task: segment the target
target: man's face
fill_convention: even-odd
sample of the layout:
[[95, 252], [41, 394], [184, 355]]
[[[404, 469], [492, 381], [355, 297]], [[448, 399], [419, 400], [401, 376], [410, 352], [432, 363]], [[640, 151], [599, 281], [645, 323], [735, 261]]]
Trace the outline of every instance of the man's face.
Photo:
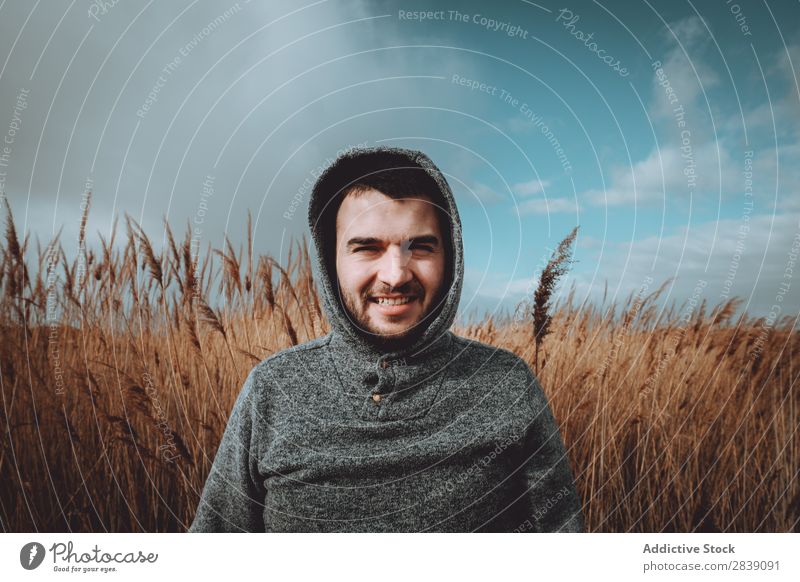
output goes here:
[[435, 308], [444, 279], [445, 253], [436, 208], [429, 198], [423, 196], [395, 200], [372, 188], [357, 195], [347, 195], [339, 208], [336, 221], [336, 267], [343, 303], [361, 329], [379, 336], [386, 342], [401, 341], [414, 333], [414, 327]]

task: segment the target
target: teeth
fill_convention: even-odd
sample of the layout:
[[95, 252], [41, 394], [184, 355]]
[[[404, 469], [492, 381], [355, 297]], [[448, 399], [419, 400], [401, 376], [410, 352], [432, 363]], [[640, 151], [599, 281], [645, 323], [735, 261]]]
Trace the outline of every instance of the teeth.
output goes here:
[[377, 298], [378, 304], [383, 305], [402, 305], [407, 303], [411, 301], [411, 297], [405, 297], [401, 298]]

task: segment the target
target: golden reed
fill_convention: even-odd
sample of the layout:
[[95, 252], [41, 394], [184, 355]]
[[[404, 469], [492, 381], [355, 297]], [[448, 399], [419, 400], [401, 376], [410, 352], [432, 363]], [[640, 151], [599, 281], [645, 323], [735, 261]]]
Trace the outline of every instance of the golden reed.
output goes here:
[[[97, 253], [81, 244], [77, 258], [69, 262], [57, 235], [43, 250], [38, 244], [35, 269], [27, 266], [28, 236], [20, 242], [8, 204], [0, 272], [2, 425], [3, 445], [0, 455], [0, 519], [3, 531], [183, 531], [190, 522], [233, 403], [249, 368], [272, 353], [327, 333], [305, 241], [294, 244], [285, 267], [267, 256], [253, 256], [250, 219], [246, 248], [236, 251], [229, 241], [222, 250], [194, 248], [190, 228], [181, 242], [165, 224], [161, 255], [138, 225], [126, 217], [127, 240], [117, 245], [117, 225]], [[800, 400], [797, 387], [798, 336], [789, 317], [770, 323], [743, 314], [734, 319], [740, 300], [732, 299], [706, 313], [705, 302], [689, 312], [686, 305], [661, 309], [656, 303], [664, 285], [649, 294], [631, 295], [622, 303], [574, 306], [574, 289], [550, 307], [550, 292], [533, 295], [544, 303], [521, 304], [516, 316], [492, 316], [456, 328], [457, 333], [512, 350], [535, 367], [562, 429], [591, 531], [797, 531], [800, 514]], [[535, 338], [535, 322], [547, 332]]]

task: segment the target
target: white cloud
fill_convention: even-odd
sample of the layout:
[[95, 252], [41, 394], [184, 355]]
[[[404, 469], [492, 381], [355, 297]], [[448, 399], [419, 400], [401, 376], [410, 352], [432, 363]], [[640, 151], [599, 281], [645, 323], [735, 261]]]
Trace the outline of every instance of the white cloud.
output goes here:
[[709, 109], [709, 103], [713, 105], [717, 101], [707, 93], [720, 85], [720, 75], [702, 59], [710, 37], [701, 20], [695, 15], [671, 24], [663, 33], [673, 48], [661, 57], [655, 56], [661, 63], [664, 78], [660, 78], [652, 67], [652, 99], [649, 104], [648, 109], [655, 122], [663, 129], [661, 137], [662, 141], [676, 143], [680, 141], [680, 131], [676, 124], [675, 109], [682, 107], [684, 116], [685, 128], [690, 130], [695, 141], [711, 141], [717, 138]]
[[547, 181], [534, 179], [526, 182], [517, 183], [512, 186], [512, 191], [516, 194], [522, 196], [530, 196], [543, 191], [550, 183]]
[[[732, 158], [723, 141], [698, 144], [690, 143], [689, 148], [683, 151], [677, 146], [670, 146], [652, 150], [648, 156], [630, 166], [617, 166], [612, 168], [606, 189], [591, 189], [581, 196], [594, 205], [648, 204], [661, 203], [665, 198], [683, 200], [688, 200], [690, 194], [712, 199], [720, 198], [728, 199], [739, 194], [743, 188], [744, 158], [739, 163]], [[695, 177], [692, 181], [692, 171]]]
[[[784, 279], [784, 271], [793, 238], [800, 233], [798, 215], [777, 215], [761, 214], [752, 216], [748, 223], [739, 218], [698, 223], [687, 229], [681, 228], [664, 237], [649, 237], [629, 243], [606, 244], [603, 258], [593, 273], [581, 273], [575, 277], [579, 296], [588, 295], [596, 300], [602, 297], [605, 280], [617, 286], [615, 291], [617, 299], [636, 289], [649, 276], [654, 278], [653, 290], [669, 277], [676, 277], [671, 298], [679, 305], [691, 296], [699, 281], [707, 282], [702, 295], [712, 307], [727, 297], [738, 296], [751, 303], [746, 309], [752, 315], [766, 313], [775, 300], [779, 285]], [[783, 313], [797, 313], [800, 308], [800, 296], [795, 294], [783, 301]], [[742, 235], [739, 227], [749, 223], [749, 231]], [[597, 251], [593, 253], [595, 259], [600, 255]]]
[[[759, 142], [772, 143], [777, 135], [778, 141], [795, 142], [800, 138], [800, 96], [797, 91], [800, 75], [800, 45], [795, 44], [779, 51], [770, 59], [764, 59], [765, 75], [770, 88], [769, 98], [754, 106], [746, 107], [740, 112], [738, 108], [720, 122], [721, 130], [735, 134], [744, 138], [745, 128], [749, 143]], [[760, 71], [753, 75], [753, 81], [760, 91], [764, 89]]]
[[467, 268], [465, 272], [465, 291], [470, 290], [465, 296], [481, 297], [484, 306], [487, 301], [493, 301], [498, 305], [503, 304], [507, 307], [513, 307], [520, 300], [535, 290], [535, 281], [533, 281], [533, 273], [526, 277], [511, 278], [508, 273], [490, 272]]
[[576, 213], [578, 210], [576, 206], [575, 201], [567, 198], [539, 198], [531, 200], [525, 201], [518, 205], [520, 214], [542, 214], [561, 213], [565, 212]]
[[[676, 278], [660, 300], [679, 306], [692, 297], [699, 282], [703, 282], [698, 300], [706, 299], [709, 309], [733, 296], [742, 298], [751, 317], [766, 315], [776, 300], [784, 275], [793, 239], [800, 234], [800, 215], [763, 215], [752, 215], [746, 236], [740, 235], [741, 219], [730, 219], [697, 223], [688, 229], [680, 228], [663, 237], [650, 237], [626, 243], [612, 243], [592, 240], [590, 244], [579, 244], [575, 256], [578, 265], [593, 265], [593, 270], [572, 272], [559, 284], [558, 293], [563, 294], [575, 283], [575, 302], [601, 302], [608, 281], [608, 300], [620, 302], [638, 289], [649, 276], [653, 278], [648, 291], [655, 291], [667, 278]], [[512, 311], [518, 302], [535, 289], [534, 275], [514, 278], [506, 273], [472, 271], [466, 273], [465, 281], [476, 304]], [[800, 294], [790, 293], [783, 296], [781, 315], [796, 315], [800, 309]]]

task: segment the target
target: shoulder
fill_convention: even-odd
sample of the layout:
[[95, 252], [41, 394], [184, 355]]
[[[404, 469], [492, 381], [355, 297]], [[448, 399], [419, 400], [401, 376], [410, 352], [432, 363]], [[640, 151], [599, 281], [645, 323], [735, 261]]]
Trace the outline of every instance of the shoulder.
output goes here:
[[460, 336], [454, 335], [454, 351], [453, 356], [463, 365], [467, 365], [476, 372], [481, 371], [493, 374], [504, 373], [512, 378], [520, 380], [530, 380], [533, 375], [526, 361], [519, 355], [509, 350]]
[[329, 334], [274, 353], [257, 364], [249, 373], [243, 389], [252, 391], [257, 398], [263, 397], [269, 390], [269, 386], [290, 379], [297, 379], [298, 375], [302, 375], [320, 365], [325, 355], [323, 348], [330, 342], [330, 334]]
[[453, 357], [453, 361], [458, 368], [460, 374], [471, 381], [494, 385], [502, 385], [518, 397], [522, 397], [524, 392], [530, 397], [530, 391], [538, 389], [538, 383], [526, 360], [518, 354], [506, 349], [484, 343], [476, 340], [454, 335], [455, 339]]
[[538, 379], [525, 359], [513, 351], [455, 335], [456, 341], [456, 350], [454, 354], [454, 361], [458, 361], [471, 377], [484, 384], [497, 385], [502, 385], [506, 391], [516, 399], [527, 402], [533, 415], [538, 416], [541, 411], [549, 406], [547, 397]]
[[321, 350], [330, 342], [330, 334], [293, 346], [277, 352], [268, 357], [257, 364], [254, 369], [261, 373], [271, 370], [279, 369], [282, 366], [295, 365], [300, 361], [316, 359], [322, 355]]

